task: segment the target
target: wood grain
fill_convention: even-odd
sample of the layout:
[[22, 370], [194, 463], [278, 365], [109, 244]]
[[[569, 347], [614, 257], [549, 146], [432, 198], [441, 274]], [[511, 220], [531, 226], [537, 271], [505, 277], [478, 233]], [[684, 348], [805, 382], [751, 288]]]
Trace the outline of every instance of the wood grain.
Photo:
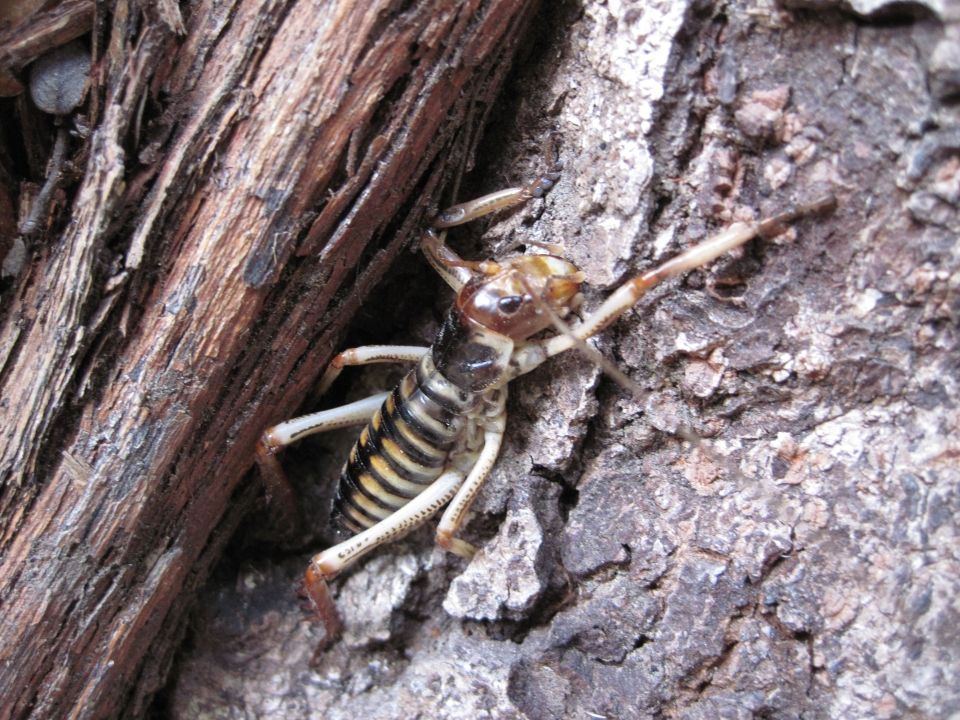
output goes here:
[[89, 142], [85, 171], [56, 236], [37, 247], [6, 308], [0, 339], [0, 519], [0, 717], [104, 717], [139, 713], [162, 678], [182, 631], [184, 610], [228, 536], [258, 493], [254, 475], [244, 483], [255, 440], [266, 424], [292, 414], [335, 348], [346, 321], [423, 220], [424, 202], [443, 177], [450, 141], [478, 98], [487, 104], [502, 80], [532, 6], [518, 0], [435, 2], [199, 2], [178, 36], [168, 13], [146, 18], [120, 1], [113, 8], [93, 80], [92, 107], [100, 109]]

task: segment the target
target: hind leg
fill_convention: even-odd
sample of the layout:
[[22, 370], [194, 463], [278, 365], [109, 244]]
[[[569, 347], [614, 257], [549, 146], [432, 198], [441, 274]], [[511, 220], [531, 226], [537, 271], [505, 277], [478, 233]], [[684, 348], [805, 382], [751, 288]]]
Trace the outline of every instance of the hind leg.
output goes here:
[[[308, 435], [363, 424], [370, 419], [385, 399], [388, 393], [381, 393], [344, 406], [307, 415], [274, 425], [264, 432], [257, 444], [255, 456], [269, 501], [283, 524], [292, 528], [298, 527], [300, 521], [296, 506], [296, 494], [275, 455], [282, 448]], [[320, 382], [319, 388], [321, 395], [335, 381], [344, 367], [389, 362], [416, 362], [429, 350], [425, 347], [384, 345], [359, 347], [344, 351], [333, 358]]]
[[300, 525], [295, 491], [285, 474], [276, 455], [280, 449], [308, 435], [366, 423], [386, 399], [388, 393], [381, 393], [344, 406], [296, 418], [268, 428], [257, 443], [255, 457], [266, 492], [268, 501], [282, 526], [293, 534]]
[[313, 608], [324, 624], [326, 633], [321, 650], [336, 640], [343, 628], [327, 583], [334, 578], [344, 569], [375, 548], [408, 533], [430, 518], [453, 498], [465, 477], [461, 471], [446, 471], [419, 495], [385, 518], [353, 537], [314, 556], [306, 572], [305, 581], [305, 590]]

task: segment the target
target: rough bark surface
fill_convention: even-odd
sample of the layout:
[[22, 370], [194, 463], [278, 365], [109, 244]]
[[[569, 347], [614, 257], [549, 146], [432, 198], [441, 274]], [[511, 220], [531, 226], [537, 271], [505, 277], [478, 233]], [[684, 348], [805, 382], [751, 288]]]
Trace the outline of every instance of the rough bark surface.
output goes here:
[[[840, 209], [657, 291], [598, 341], [599, 347], [650, 394], [638, 400], [573, 353], [518, 381], [512, 390], [508, 441], [466, 536], [484, 548], [469, 564], [434, 549], [429, 528], [372, 556], [337, 584], [346, 637], [309, 664], [323, 631], [293, 608], [292, 589], [309, 553], [278, 557], [266, 547], [237, 542], [203, 594], [165, 706], [173, 717], [455, 718], [674, 717], [948, 717], [960, 711], [957, 422], [958, 157], [949, 127], [956, 127], [956, 66], [946, 61], [957, 26], [942, 6], [856, 6], [817, 2], [818, 11], [742, 3], [670, 2], [569, 2], [547, 7], [481, 147], [481, 161], [460, 198], [513, 184], [536, 172], [541, 134], [530, 129], [549, 117], [561, 138], [565, 175], [546, 200], [476, 233], [453, 233], [450, 242], [470, 257], [488, 257], [524, 240], [561, 241], [589, 278], [593, 304], [627, 276], [745, 215], [770, 214], [793, 200], [835, 192]], [[352, 438], [324, 438], [285, 459], [324, 531], [324, 504]], [[374, 338], [371, 319], [361, 319], [352, 341], [428, 342], [448, 293], [416, 310], [401, 306], [393, 328]], [[420, 265], [399, 267], [370, 309], [385, 320]], [[350, 399], [383, 388], [396, 375], [356, 372]], [[709, 450], [693, 450], [671, 433], [681, 423], [704, 436]]]
[[[396, 118], [408, 93], [456, 102], [462, 86], [488, 76], [487, 53], [511, 54], [515, 16], [494, 2], [455, 15], [397, 4], [370, 21], [377, 37], [424, 36], [391, 83], [387, 59], [316, 65], [323, 44], [341, 41], [334, 18], [295, 4], [192, 9], [176, 62], [155, 67], [161, 42], [145, 25], [123, 77], [133, 85], [105, 106], [90, 152], [100, 185], [80, 185], [74, 207], [88, 212], [24, 272], [4, 332], [4, 411], [24, 425], [3, 424], [2, 695], [14, 690], [13, 716], [136, 714], [164, 680], [187, 607], [194, 607], [190, 629], [153, 712], [175, 718], [949, 717], [960, 712], [957, 409], [960, 262], [957, 17], [939, 3], [702, 3], [667, 0], [634, 4], [586, 1], [544, 4], [458, 198], [516, 184], [542, 168], [539, 148], [552, 130], [559, 135], [566, 174], [550, 196], [486, 228], [453, 232], [449, 241], [468, 257], [490, 257], [526, 240], [559, 242], [588, 275], [590, 307], [626, 277], [740, 218], [833, 191], [840, 209], [654, 292], [597, 342], [648, 394], [638, 399], [571, 352], [511, 387], [509, 439], [465, 536], [483, 549], [469, 564], [434, 549], [429, 527], [371, 556], [335, 584], [345, 638], [314, 659], [323, 630], [298, 608], [296, 585], [310, 554], [330, 541], [325, 511], [351, 438], [325, 436], [284, 454], [313, 526], [283, 548], [260, 532], [269, 515], [251, 516], [194, 604], [195, 592], [258, 493], [255, 475], [242, 482], [256, 434], [268, 423], [295, 413], [352, 317], [349, 343], [429, 342], [448, 297], [418, 255], [402, 255], [360, 313], [359, 303], [422, 217], [409, 192], [447, 201], [451, 188], [423, 179], [446, 137], [441, 112], [411, 141], [397, 139], [415, 121]], [[156, 119], [176, 133], [139, 146], [142, 175], [130, 173], [125, 108], [142, 94], [192, 97], [187, 117]], [[31, 418], [5, 384], [33, 372], [28, 353], [52, 359]], [[325, 405], [379, 391], [398, 376], [380, 369], [352, 375]], [[351, 293], [334, 297], [359, 257], [369, 261]], [[473, 54], [468, 39], [485, 18], [497, 28]], [[672, 433], [688, 426], [707, 440], [695, 450]], [[335, 143], [323, 115], [347, 114]], [[349, 144], [356, 122], [370, 129]]]
[[[423, 204], [444, 175], [454, 132], [475, 125], [503, 80], [533, 3], [510, 0], [486, 2], [256, 2], [130, 5], [122, 0], [112, 6], [84, 4], [95, 62], [84, 123], [91, 131], [72, 148], [79, 181], [58, 194], [41, 220], [46, 232], [18, 243], [26, 262], [5, 262], [4, 323], [0, 336], [0, 529], [0, 718], [141, 716], [168, 669], [197, 589], [260, 491], [255, 476], [243, 483], [257, 437], [273, 420], [293, 413], [334, 350], [347, 320], [422, 222]], [[17, 153], [51, 127], [22, 97], [9, 102], [25, 140], [7, 138], [4, 193], [16, 195]], [[15, 74], [33, 57], [19, 45], [2, 53]]]

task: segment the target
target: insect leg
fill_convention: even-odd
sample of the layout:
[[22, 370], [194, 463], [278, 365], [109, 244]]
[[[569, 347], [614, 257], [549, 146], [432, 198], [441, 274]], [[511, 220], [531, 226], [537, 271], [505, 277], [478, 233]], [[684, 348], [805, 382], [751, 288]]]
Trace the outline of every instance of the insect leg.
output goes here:
[[420, 243], [429, 262], [451, 288], [457, 291], [474, 276], [470, 270], [476, 263], [465, 262], [445, 244], [445, 233], [437, 234], [434, 229], [442, 230], [467, 223], [497, 211], [517, 206], [536, 198], [542, 197], [550, 190], [560, 177], [562, 164], [555, 156], [552, 138], [546, 152], [550, 169], [526, 185], [494, 192], [473, 200], [451, 206], [440, 213], [432, 222], [433, 228], [429, 229]]
[[543, 197], [553, 186], [561, 176], [562, 164], [556, 156], [554, 139], [550, 137], [545, 153], [549, 169], [526, 185], [494, 192], [473, 200], [451, 206], [440, 213], [432, 220], [432, 225], [420, 243], [429, 262], [451, 288], [457, 291], [473, 277], [471, 269], [476, 263], [465, 262], [445, 244], [445, 233], [437, 234], [434, 230], [442, 230], [467, 223], [494, 212], [520, 205], [534, 198]]
[[502, 444], [506, 420], [505, 410], [487, 422], [484, 433], [484, 444], [476, 463], [443, 514], [436, 533], [436, 541], [439, 546], [462, 557], [471, 558], [476, 550], [474, 546], [454, 536], [463, 524], [466, 515], [479, 490], [494, 466]]
[[460, 256], [445, 244], [445, 232], [439, 235], [432, 229], [428, 229], [421, 241], [421, 248], [429, 263], [441, 277], [456, 293], [471, 279], [472, 274], [468, 267], [470, 263], [464, 262]]
[[337, 408], [322, 411], [290, 420], [268, 428], [257, 443], [255, 456], [266, 491], [269, 502], [279, 517], [281, 527], [299, 527], [299, 515], [297, 511], [296, 494], [285, 475], [276, 455], [280, 449], [308, 435], [351, 426], [366, 423], [382, 404], [389, 393], [384, 392]]
[[382, 404], [390, 392], [383, 392], [339, 407], [321, 411], [282, 422], [267, 429], [261, 437], [260, 442], [271, 455], [281, 448], [309, 435], [366, 423]]
[[573, 347], [579, 342], [596, 334], [605, 328], [631, 308], [645, 292], [662, 281], [706, 264], [758, 236], [771, 236], [782, 230], [784, 225], [802, 216], [831, 209], [835, 206], [835, 199], [830, 195], [811, 203], [793, 207], [782, 213], [758, 222], [736, 223], [720, 233], [696, 245], [677, 256], [621, 285], [598, 309], [584, 319], [582, 323], [572, 329], [572, 333], [555, 336], [541, 343], [545, 357], [550, 357]]
[[356, 366], [388, 362], [418, 362], [429, 348], [416, 346], [372, 345], [354, 348], [343, 351], [332, 359], [320, 381], [317, 391], [320, 395], [324, 394], [334, 382], [345, 366]]
[[551, 168], [526, 185], [502, 190], [482, 196], [473, 200], [451, 206], [440, 213], [432, 223], [435, 228], [444, 229], [467, 223], [494, 212], [514, 207], [535, 198], [543, 197], [561, 176], [562, 163], [555, 160]]
[[[267, 492], [268, 499], [286, 528], [300, 525], [296, 506], [296, 495], [275, 455], [279, 449], [307, 435], [364, 423], [368, 421], [384, 401], [388, 393], [381, 393], [362, 400], [340, 407], [293, 419], [269, 428], [264, 432], [257, 444], [255, 457]], [[344, 366], [361, 365], [383, 362], [417, 362], [429, 348], [414, 346], [386, 346], [366, 346], [346, 350], [333, 358], [320, 382], [320, 393], [325, 392], [338, 376]]]
[[338, 636], [341, 625], [327, 583], [346, 567], [373, 549], [412, 530], [430, 518], [454, 496], [464, 477], [461, 471], [453, 470], [444, 473], [421, 493], [389, 516], [355, 536], [314, 556], [306, 572], [305, 589], [308, 597], [318, 615], [324, 623], [327, 635], [324, 643], [329, 644]]

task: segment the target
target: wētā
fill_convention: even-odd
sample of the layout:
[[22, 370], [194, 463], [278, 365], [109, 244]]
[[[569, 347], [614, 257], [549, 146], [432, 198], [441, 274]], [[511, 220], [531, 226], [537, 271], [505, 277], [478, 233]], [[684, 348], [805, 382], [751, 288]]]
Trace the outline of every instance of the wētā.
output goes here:
[[[465, 262], [444, 243], [445, 230], [545, 194], [559, 178], [562, 165], [555, 161], [549, 171], [524, 187], [507, 189], [446, 209], [433, 222], [420, 243], [430, 263], [457, 295], [432, 346], [366, 346], [347, 350], [334, 357], [320, 382], [320, 392], [326, 392], [345, 366], [390, 362], [417, 363], [393, 391], [284, 422], [267, 429], [258, 444], [257, 460], [271, 494], [289, 497], [290, 489], [274, 454], [281, 448], [310, 434], [361, 424], [366, 424], [341, 473], [334, 508], [337, 521], [354, 536], [314, 556], [305, 574], [305, 592], [326, 628], [326, 645], [336, 639], [342, 627], [327, 585], [339, 572], [371, 550], [416, 528], [446, 506], [435, 535], [438, 546], [469, 559], [476, 549], [456, 536], [472, 503], [497, 459], [505, 432], [507, 384], [561, 352], [580, 346], [630, 309], [646, 291], [663, 280], [701, 266], [756, 237], [775, 235], [796, 218], [831, 208], [836, 203], [832, 196], [794, 207], [763, 221], [735, 224], [655, 268], [627, 281], [577, 325], [570, 327], [562, 320], [581, 305], [583, 272], [559, 254], [559, 246], [544, 246], [551, 254], [518, 255], [495, 261]], [[560, 333], [550, 337], [536, 337], [553, 326]]]

